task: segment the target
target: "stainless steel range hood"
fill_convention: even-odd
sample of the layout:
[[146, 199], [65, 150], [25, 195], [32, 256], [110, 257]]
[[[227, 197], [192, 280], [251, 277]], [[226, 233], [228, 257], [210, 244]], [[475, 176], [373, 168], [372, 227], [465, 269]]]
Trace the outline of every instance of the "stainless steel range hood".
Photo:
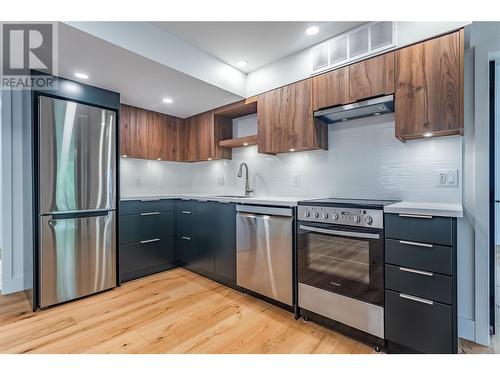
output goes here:
[[374, 98], [350, 104], [333, 107], [317, 111], [314, 112], [314, 117], [318, 118], [324, 122], [329, 124], [332, 123], [343, 122], [354, 119], [372, 116], [376, 116], [387, 113], [394, 112], [394, 95], [388, 95], [382, 97]]

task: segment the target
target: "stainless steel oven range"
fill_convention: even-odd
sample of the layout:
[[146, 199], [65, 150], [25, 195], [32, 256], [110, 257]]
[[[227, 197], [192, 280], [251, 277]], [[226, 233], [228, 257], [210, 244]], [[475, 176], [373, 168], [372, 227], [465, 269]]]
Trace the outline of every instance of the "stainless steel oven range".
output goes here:
[[349, 199], [323, 199], [299, 202], [298, 213], [298, 303], [301, 316], [305, 319], [315, 320], [363, 340], [379, 349], [384, 343], [384, 223], [383, 206], [394, 201], [357, 200]]

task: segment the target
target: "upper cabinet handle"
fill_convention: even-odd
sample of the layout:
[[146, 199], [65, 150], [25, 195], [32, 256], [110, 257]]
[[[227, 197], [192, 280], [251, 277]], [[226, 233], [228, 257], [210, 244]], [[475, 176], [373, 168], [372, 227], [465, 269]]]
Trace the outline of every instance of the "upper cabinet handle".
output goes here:
[[402, 244], [411, 245], [416, 246], [429, 248], [433, 248], [433, 244], [422, 243], [418, 242], [409, 241], [399, 240], [399, 243]]

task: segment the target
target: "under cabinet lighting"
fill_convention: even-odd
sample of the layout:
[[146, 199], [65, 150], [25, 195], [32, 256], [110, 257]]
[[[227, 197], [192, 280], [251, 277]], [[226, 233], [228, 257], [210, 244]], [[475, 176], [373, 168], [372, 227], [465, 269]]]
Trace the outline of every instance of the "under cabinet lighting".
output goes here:
[[161, 158], [157, 158], [158, 162], [159, 161], [163, 160]]
[[85, 79], [85, 80], [89, 78], [87, 74], [78, 72], [77, 72], [73, 74], [75, 75], [74, 76], [81, 79]]
[[129, 156], [125, 155], [122, 155], [123, 158], [127, 158]]
[[306, 32], [307, 35], [314, 35], [318, 33], [319, 31], [319, 27], [317, 26], [311, 26], [307, 28], [305, 32]]
[[288, 150], [291, 152], [294, 152], [295, 150], [296, 149], [292, 148]]
[[248, 146], [248, 144], [249, 143], [245, 142], [244, 141], [243, 146]]
[[213, 158], [208, 158], [208, 161], [211, 161], [212, 159]]
[[432, 137], [433, 135], [433, 133], [429, 132], [425, 133], [422, 135], [425, 137]]

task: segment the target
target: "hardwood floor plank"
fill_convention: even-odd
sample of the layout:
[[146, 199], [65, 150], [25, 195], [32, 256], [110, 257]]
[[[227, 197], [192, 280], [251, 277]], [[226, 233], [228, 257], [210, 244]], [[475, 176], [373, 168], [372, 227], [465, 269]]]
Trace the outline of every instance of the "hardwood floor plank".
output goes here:
[[295, 321], [293, 314], [268, 303], [226, 287], [182, 269], [175, 269], [127, 283], [116, 289], [33, 313], [23, 295], [0, 296], [0, 352], [7, 353], [367, 353], [374, 352], [371, 348], [311, 322]]

